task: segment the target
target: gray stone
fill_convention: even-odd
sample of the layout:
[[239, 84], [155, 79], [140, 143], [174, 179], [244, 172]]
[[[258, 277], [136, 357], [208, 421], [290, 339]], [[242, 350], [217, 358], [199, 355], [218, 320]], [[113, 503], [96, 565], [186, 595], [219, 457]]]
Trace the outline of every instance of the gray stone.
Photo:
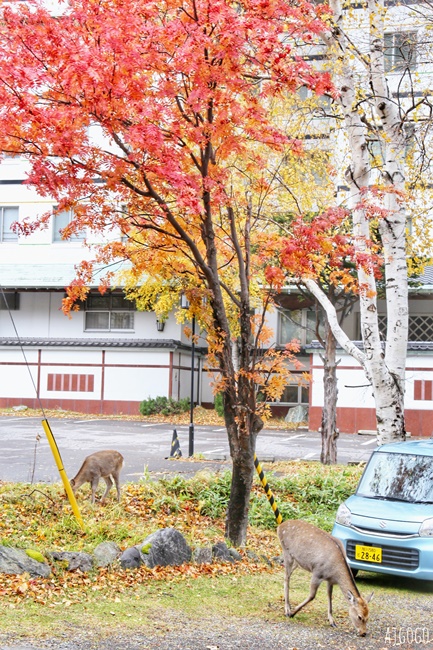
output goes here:
[[308, 418], [308, 411], [307, 407], [302, 405], [295, 406], [297, 407], [290, 408], [284, 420], [288, 423], [299, 424], [307, 422]]
[[227, 546], [224, 542], [217, 542], [212, 548], [214, 558], [222, 561], [229, 562], [234, 562], [234, 559], [231, 554]]
[[[247, 557], [254, 562], [259, 563], [264, 563], [271, 567], [273, 565], [273, 561], [277, 561], [277, 559], [273, 559], [272, 561], [264, 555], [263, 554], [259, 555], [253, 551], [251, 550], [247, 550], [246, 553]], [[282, 561], [283, 556], [280, 556]]]
[[242, 560], [242, 556], [236, 549], [232, 548], [230, 548], [229, 551], [230, 555], [233, 559], [235, 561], [240, 561]]
[[0, 545], [0, 573], [11, 574], [16, 574], [29, 573], [31, 577], [48, 577], [51, 573], [51, 568], [46, 562], [39, 562], [28, 556], [23, 550]]
[[121, 550], [117, 544], [113, 542], [107, 541], [101, 543], [94, 549], [93, 553], [94, 559], [96, 566], [105, 567], [113, 563], [121, 554]]
[[157, 566], [178, 566], [191, 560], [192, 552], [185, 539], [181, 533], [173, 528], [165, 528], [155, 532], [146, 538], [143, 543], [137, 546], [140, 551], [141, 559], [144, 564], [150, 568]]
[[211, 564], [213, 560], [212, 547], [203, 547], [194, 549], [193, 556], [193, 561], [197, 564]]
[[120, 563], [123, 569], [131, 569], [140, 567], [143, 562], [139, 548], [134, 546], [126, 549], [120, 556]]
[[247, 550], [246, 553], [247, 557], [254, 562], [259, 563], [261, 562], [260, 558], [256, 552], [251, 550]]
[[93, 567], [93, 558], [90, 554], [83, 552], [75, 552], [63, 551], [61, 552], [51, 552], [50, 555], [51, 558], [56, 561], [64, 561], [68, 562], [67, 569], [69, 571], [74, 571], [78, 570], [82, 572], [86, 572], [90, 571]]

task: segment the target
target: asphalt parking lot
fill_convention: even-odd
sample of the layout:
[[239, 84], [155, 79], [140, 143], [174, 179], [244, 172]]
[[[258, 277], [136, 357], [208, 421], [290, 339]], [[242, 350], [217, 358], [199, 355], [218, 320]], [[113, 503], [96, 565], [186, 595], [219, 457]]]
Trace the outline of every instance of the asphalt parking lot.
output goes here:
[[[95, 419], [91, 420], [73, 418], [69, 419], [51, 419], [49, 423], [56, 440], [66, 472], [70, 478], [77, 472], [83, 459], [90, 453], [103, 449], [115, 449], [121, 452], [126, 460], [122, 476], [124, 482], [137, 480], [147, 472], [155, 474], [169, 474], [176, 473], [190, 475], [203, 468], [215, 470], [231, 465], [226, 429], [210, 426], [196, 426], [194, 434], [194, 460], [188, 460], [189, 436], [188, 426], [175, 427], [171, 424]], [[59, 480], [59, 475], [39, 417], [0, 416], [0, 480], [19, 482], [55, 482]], [[321, 443], [319, 432], [279, 430], [265, 430], [260, 433], [257, 443], [257, 456], [262, 463], [283, 460], [319, 460]], [[341, 433], [338, 442], [338, 462], [343, 464], [366, 461], [376, 445], [375, 437]], [[174, 428], [178, 439], [183, 457], [180, 461], [169, 459]]]

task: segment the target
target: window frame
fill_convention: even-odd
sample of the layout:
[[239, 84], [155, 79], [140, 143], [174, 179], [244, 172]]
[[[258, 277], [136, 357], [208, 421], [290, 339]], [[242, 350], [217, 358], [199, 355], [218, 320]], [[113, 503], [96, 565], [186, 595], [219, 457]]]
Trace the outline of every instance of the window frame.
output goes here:
[[[295, 339], [300, 341], [300, 345], [304, 346], [309, 344], [313, 340], [317, 339], [315, 332], [312, 332], [308, 325], [308, 314], [312, 313], [316, 315], [316, 310], [308, 308], [303, 308], [294, 310], [284, 309], [278, 309], [278, 333], [277, 340], [279, 346], [285, 345]], [[297, 323], [291, 319], [289, 315], [291, 313], [297, 313], [301, 312], [301, 323], [297, 324], [297, 328], [299, 329], [299, 336], [295, 335], [290, 339], [283, 340], [282, 334], [283, 330], [283, 325], [282, 321], [284, 318], [292, 322]], [[307, 336], [311, 331], [311, 337], [309, 340]]]
[[[397, 30], [395, 31], [384, 33], [384, 44], [383, 49], [385, 74], [400, 74], [408, 70], [415, 70], [417, 63], [417, 32], [409, 30], [402, 31]], [[406, 40], [407, 53], [404, 51], [405, 41]], [[387, 44], [391, 38], [391, 44]], [[396, 42], [398, 38], [401, 42]], [[406, 58], [406, 54], [410, 55]]]
[[[98, 292], [91, 292], [84, 304], [84, 332], [135, 332], [135, 314], [136, 310], [135, 303], [126, 299], [123, 293], [116, 292], [103, 294], [103, 295]], [[88, 314], [108, 314], [108, 327], [97, 327], [88, 325]], [[113, 326], [113, 319], [120, 314], [124, 315], [128, 314], [130, 319], [130, 327], [125, 327], [121, 328]], [[121, 297], [121, 306], [115, 304]], [[93, 301], [97, 304], [92, 305]]]
[[[19, 221], [19, 206], [15, 205], [0, 205], [0, 243], [17, 243], [19, 240], [18, 234], [9, 229], [5, 229], [5, 223], [4, 216], [5, 210], [12, 209], [17, 211], [17, 218], [12, 222]], [[9, 232], [11, 236], [5, 238], [5, 234], [7, 235]]]
[[[420, 329], [420, 325], [416, 325], [415, 319], [427, 319], [433, 322], [433, 313], [424, 312], [422, 313], [409, 313], [408, 332], [408, 342], [413, 343], [430, 341], [433, 339], [427, 335], [422, 338], [415, 338], [411, 335], [415, 329]], [[386, 341], [387, 314], [381, 312], [378, 314], [379, 324], [379, 330], [383, 340]], [[361, 321], [360, 314], [358, 319], [359, 329], [359, 339], [361, 339]], [[431, 330], [432, 325], [427, 324], [427, 328]]]
[[0, 311], [18, 311], [20, 308], [20, 295], [18, 291], [4, 290], [0, 292]]
[[[74, 218], [74, 211], [71, 209], [62, 211], [58, 213], [54, 213], [58, 206], [54, 206], [54, 211], [52, 217], [52, 221], [53, 225], [52, 230], [52, 243], [56, 244], [71, 243], [82, 243], [86, 238], [87, 234], [85, 228], [74, 234], [68, 238], [63, 238], [60, 231], [68, 226]], [[68, 219], [67, 223], [58, 227], [58, 221], [63, 215], [67, 215]]]
[[[288, 382], [286, 386], [289, 387], [297, 387], [297, 391], [298, 401], [285, 401], [281, 398], [277, 401], [272, 403], [280, 406], [288, 406], [291, 408], [299, 405], [309, 407], [310, 389], [310, 384], [308, 384], [296, 381], [292, 382]], [[303, 395], [303, 391], [306, 391], [307, 400], [305, 401], [302, 400]], [[294, 371], [293, 375], [295, 376], [301, 373], [295, 373]]]

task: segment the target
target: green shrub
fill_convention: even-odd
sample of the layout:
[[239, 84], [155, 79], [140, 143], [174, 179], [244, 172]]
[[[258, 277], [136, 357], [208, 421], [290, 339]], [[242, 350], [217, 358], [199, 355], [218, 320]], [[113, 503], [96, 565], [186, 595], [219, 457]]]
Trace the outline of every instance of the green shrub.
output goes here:
[[143, 415], [151, 415], [156, 414], [171, 415], [185, 412], [189, 410], [190, 406], [190, 402], [189, 398], [185, 398], [178, 400], [174, 400], [172, 397], [168, 398], [164, 396], [159, 396], [155, 398], [149, 398], [141, 402], [139, 406], [140, 413]]
[[150, 398], [142, 401], [139, 406], [139, 410], [142, 415], [151, 415], [157, 412], [156, 409], [155, 400]]
[[216, 412], [220, 417], [224, 417], [224, 397], [222, 392], [220, 392], [215, 395], [214, 407]]
[[220, 474], [209, 474], [205, 472], [199, 472], [193, 478], [189, 479], [179, 476], [168, 479], [161, 479], [160, 483], [166, 491], [178, 504], [185, 500], [193, 500], [198, 502], [201, 514], [211, 517], [216, 518], [224, 516], [230, 498], [231, 476], [231, 471], [226, 471]]
[[[300, 465], [299, 470], [284, 477], [277, 476], [271, 472], [265, 474], [278, 508], [284, 520], [291, 518], [300, 518], [308, 520], [326, 530], [331, 531], [337, 507], [355, 491], [361, 472], [359, 467], [324, 466], [319, 463], [309, 463], [307, 467]], [[251, 524], [261, 527], [270, 528], [276, 526], [274, 515], [270, 505], [266, 505], [267, 496], [254, 494], [252, 500], [249, 513], [249, 520]]]
[[[337, 508], [355, 489], [362, 470], [358, 467], [326, 466], [313, 462], [306, 464], [292, 464], [296, 469], [285, 476], [277, 475], [270, 471], [265, 471], [266, 479], [275, 499], [276, 504], [283, 520], [300, 518], [305, 519], [328, 531], [332, 529]], [[159, 483], [161, 492], [157, 505], [167, 507], [173, 512], [182, 508], [182, 503], [189, 500], [196, 501], [202, 514], [213, 518], [224, 517], [230, 497], [231, 471], [215, 474], [200, 472], [190, 479], [179, 476], [167, 479], [161, 479]], [[256, 475], [254, 488], [251, 494], [249, 513], [249, 523], [256, 527], [266, 529], [275, 529], [276, 525], [275, 515]]]

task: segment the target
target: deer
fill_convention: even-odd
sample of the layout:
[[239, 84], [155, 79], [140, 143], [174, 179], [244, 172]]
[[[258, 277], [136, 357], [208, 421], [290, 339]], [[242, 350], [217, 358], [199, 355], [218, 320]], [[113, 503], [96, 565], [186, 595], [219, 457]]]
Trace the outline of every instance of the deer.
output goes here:
[[[328, 612], [328, 620], [331, 626], [336, 627], [332, 612], [332, 596], [333, 586], [338, 584], [348, 603], [350, 619], [359, 636], [365, 636], [369, 612], [368, 604], [373, 596], [373, 592], [366, 598], [362, 597], [357, 587], [351, 570], [346, 558], [343, 543], [328, 533], [308, 522], [301, 520], [288, 520], [279, 525], [277, 529], [277, 534], [283, 550], [285, 573], [284, 585], [285, 615], [293, 618], [301, 609], [315, 598], [318, 588], [322, 581], [327, 580]], [[296, 607], [292, 609], [289, 601], [289, 591], [290, 579], [293, 569], [300, 567], [312, 574], [310, 586], [310, 592], [307, 598]]]
[[86, 457], [80, 469], [75, 477], [70, 482], [74, 494], [84, 483], [89, 482], [92, 490], [91, 499], [92, 505], [95, 501], [96, 492], [100, 479], [103, 478], [106, 484], [106, 489], [100, 504], [104, 504], [109, 491], [113, 485], [113, 479], [116, 486], [117, 492], [117, 501], [120, 502], [120, 489], [119, 478], [120, 472], [124, 464], [124, 458], [120, 453], [114, 450], [102, 450], [94, 453]]

